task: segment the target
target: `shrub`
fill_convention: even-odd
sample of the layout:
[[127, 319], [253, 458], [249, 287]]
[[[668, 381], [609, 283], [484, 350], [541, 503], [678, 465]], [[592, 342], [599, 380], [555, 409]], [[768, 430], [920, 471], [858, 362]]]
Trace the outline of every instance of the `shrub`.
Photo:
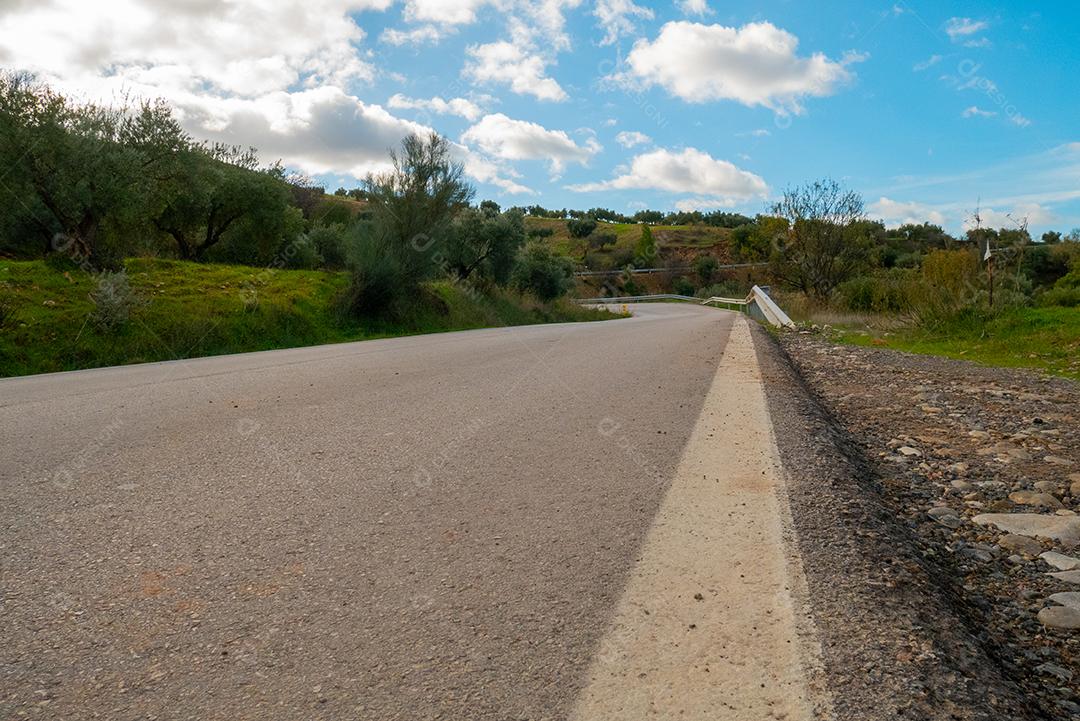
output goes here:
[[837, 301], [845, 309], [858, 312], [895, 313], [906, 309], [908, 302], [908, 289], [903, 275], [899, 273], [884, 273], [879, 275], [863, 276], [851, 279], [839, 285], [836, 291]]
[[720, 297], [731, 298], [742, 298], [748, 295], [748, 289], [742, 284], [736, 281], [730, 280], [725, 280], [720, 282], [698, 290], [696, 294], [700, 298]]
[[703, 284], [708, 285], [712, 280], [718, 268], [718, 261], [714, 256], [708, 255], [701, 255], [696, 258], [694, 262], [694, 270], [700, 280]]
[[601, 250], [608, 246], [614, 246], [617, 241], [617, 237], [614, 233], [604, 232], [599, 232], [591, 235], [588, 240], [589, 249]]
[[301, 235], [294, 240], [285, 244], [280, 253], [284, 267], [291, 269], [314, 269], [320, 267], [323, 263], [323, 258], [320, 254], [314, 241], [307, 235]]
[[414, 284], [407, 282], [408, 274], [397, 261], [397, 255], [383, 252], [382, 245], [371, 236], [360, 237], [350, 260], [352, 266], [350, 282], [344, 293], [342, 300], [343, 309], [350, 315], [364, 317], [391, 317], [401, 311], [404, 301], [415, 288]]
[[634, 253], [636, 267], [650, 267], [657, 254], [658, 250], [649, 225], [642, 225], [642, 231], [641, 236], [636, 245]]
[[533, 227], [528, 229], [527, 233], [528, 239], [536, 239], [549, 237], [554, 234], [554, 229], [549, 227]]
[[125, 272], [104, 272], [99, 276], [97, 288], [88, 295], [95, 307], [90, 318], [105, 329], [115, 329], [125, 324], [129, 319], [134, 309], [140, 305], [140, 300], [131, 287]]
[[556, 255], [547, 246], [535, 244], [530, 245], [520, 254], [512, 276], [514, 286], [523, 292], [531, 293], [543, 302], [550, 302], [568, 293], [573, 286], [573, 263], [567, 257]]
[[345, 226], [338, 224], [316, 226], [307, 235], [308, 239], [314, 244], [316, 250], [321, 257], [324, 266], [329, 269], [338, 270], [345, 268], [347, 264], [347, 237]]
[[695, 288], [692, 282], [687, 277], [679, 277], [674, 282], [672, 287], [675, 294], [687, 296], [693, 296], [695, 292]]

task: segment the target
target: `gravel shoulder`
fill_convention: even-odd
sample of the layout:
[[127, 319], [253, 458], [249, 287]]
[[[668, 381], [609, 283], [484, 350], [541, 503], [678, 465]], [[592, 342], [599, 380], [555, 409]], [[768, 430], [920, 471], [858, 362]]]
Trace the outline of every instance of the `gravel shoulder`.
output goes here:
[[[913, 420], [927, 401], [949, 407], [933, 393], [945, 393], [951, 379], [964, 379], [964, 385], [1004, 381], [992, 372], [983, 380], [972, 380], [970, 364], [855, 348], [838, 348], [818, 337], [791, 333], [776, 339], [755, 327], [755, 341], [788, 490], [796, 549], [800, 556], [837, 719], [867, 721], [879, 719], [1011, 719], [1068, 718], [1055, 676], [1049, 690], [1038, 685], [1033, 666], [1052, 660], [1068, 673], [1065, 650], [1047, 654], [1043, 642], [1010, 647], [1009, 612], [998, 600], [989, 601], [986, 583], [969, 589], [970, 576], [962, 571], [972, 564], [993, 566], [976, 572], [975, 579], [1009, 573], [1041, 578], [1046, 564], [1035, 560], [1016, 566], [1002, 551], [983, 563], [961, 552], [971, 544], [958, 536], [988, 531], [965, 520], [979, 509], [955, 505], [963, 532], [943, 525], [926, 514], [942, 498], [941, 479], [933, 470], [958, 461], [935, 457], [928, 473], [914, 459], [887, 447], [895, 437], [926, 433]], [[1002, 410], [972, 397], [953, 435], [966, 434], [982, 408]], [[1027, 674], [1005, 660], [1016, 649], [1025, 659]], [[951, 443], [945, 437], [935, 444], [922, 443], [926, 457]], [[899, 463], [878, 455], [878, 449], [905, 458]], [[915, 387], [930, 384], [939, 390], [921, 391]], [[1071, 637], [1064, 637], [1059, 646], [1070, 646]]]

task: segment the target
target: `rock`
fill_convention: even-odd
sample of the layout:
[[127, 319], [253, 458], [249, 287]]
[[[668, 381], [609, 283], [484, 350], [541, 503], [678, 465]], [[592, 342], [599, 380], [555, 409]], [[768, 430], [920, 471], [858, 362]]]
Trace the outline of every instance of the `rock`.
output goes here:
[[1048, 455], [1043, 458], [1045, 462], [1056, 465], [1072, 465], [1073, 461], [1069, 459], [1058, 456], [1052, 455]]
[[[946, 467], [946, 470], [957, 475], [965, 475], [969, 469], [969, 464], [962, 462], [955, 462]], [[1077, 481], [1078, 485], [1080, 485], [1080, 481]]]
[[1050, 601], [1061, 605], [1080, 610], [1080, 592], [1072, 591], [1053, 593], [1049, 598]]
[[1044, 663], [1038, 666], [1037, 666], [1035, 670], [1044, 674], [1055, 676], [1062, 681], [1067, 681], [1071, 680], [1073, 676], [1073, 672], [1069, 670], [1051, 663]]
[[897, 449], [897, 452], [901, 454], [908, 457], [917, 457], [922, 456], [922, 452], [917, 449], [910, 446], [902, 446]]
[[1030, 513], [989, 513], [975, 516], [972, 520], [979, 525], [992, 525], [1007, 533], [1033, 537], [1043, 537], [1075, 544], [1080, 542], [1080, 518]]
[[969, 482], [961, 480], [955, 480], [950, 483], [951, 487], [957, 491], [961, 492], [965, 492], [970, 491], [974, 488], [973, 484]]
[[1050, 565], [1062, 571], [1070, 571], [1080, 569], [1080, 559], [1053, 551], [1048, 551], [1040, 554], [1040, 558]]
[[1080, 570], [1072, 570], [1068, 571], [1053, 572], [1046, 574], [1067, 583], [1080, 585]]
[[1020, 535], [1012, 534], [1007, 534], [998, 541], [998, 545], [1007, 551], [1018, 552], [1032, 557], [1040, 555], [1043, 551], [1043, 547], [1041, 543], [1034, 539]]
[[1030, 491], [1017, 491], [1009, 494], [1009, 499], [1013, 502], [1020, 505], [1029, 505], [1038, 507], [1058, 509], [1063, 507], [1062, 503], [1055, 497], [1047, 493], [1042, 493]]
[[989, 433], [985, 431], [977, 430], [973, 430], [968, 432], [968, 436], [972, 438], [978, 440], [985, 440], [991, 437]]
[[1058, 489], [1058, 484], [1051, 481], [1038, 481], [1032, 485], [1038, 491], [1048, 493], [1055, 493]]
[[939, 506], [928, 510], [927, 515], [940, 524], [949, 528], [954, 529], [962, 525], [963, 521], [955, 510], [946, 506]]
[[1043, 625], [1051, 628], [1070, 629], [1080, 629], [1080, 610], [1065, 606], [1054, 606], [1042, 609], [1038, 614], [1037, 618]]

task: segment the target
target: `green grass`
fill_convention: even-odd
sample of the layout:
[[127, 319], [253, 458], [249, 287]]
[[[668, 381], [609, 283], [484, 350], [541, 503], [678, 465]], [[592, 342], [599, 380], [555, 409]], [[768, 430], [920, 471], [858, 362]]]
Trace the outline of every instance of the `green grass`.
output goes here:
[[1035, 368], [1051, 374], [1080, 380], [1080, 308], [1047, 307], [1043, 308], [1023, 308], [1003, 312], [985, 323], [957, 321], [939, 329], [929, 330], [902, 328], [890, 332], [842, 330], [836, 335], [841, 342], [891, 348], [904, 351], [963, 359], [990, 366]]
[[335, 299], [348, 283], [347, 274], [318, 271], [275, 270], [152, 259], [129, 259], [125, 264], [130, 282], [142, 302], [126, 324], [111, 331], [91, 320], [94, 305], [88, 295], [97, 286], [95, 277], [79, 269], [57, 270], [41, 261], [0, 261], [0, 377], [291, 347], [421, 333], [534, 323], [597, 320], [618, 317], [606, 312], [583, 308], [567, 301], [546, 305], [505, 290], [487, 294], [472, 293], [447, 281], [429, 284], [427, 298], [406, 318], [393, 324], [350, 320], [336, 311]]

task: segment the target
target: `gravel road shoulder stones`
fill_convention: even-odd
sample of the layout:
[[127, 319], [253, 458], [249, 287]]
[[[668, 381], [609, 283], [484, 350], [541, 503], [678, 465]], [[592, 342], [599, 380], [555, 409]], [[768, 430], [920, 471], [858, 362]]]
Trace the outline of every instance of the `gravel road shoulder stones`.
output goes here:
[[[786, 333], [779, 342], [761, 328], [755, 328], [755, 339], [788, 490], [798, 552], [802, 559], [810, 602], [821, 642], [837, 720], [863, 721], [891, 719], [970, 719], [1026, 721], [1045, 717], [1056, 698], [1056, 691], [1037, 708], [1029, 701], [1032, 688], [1001, 660], [1001, 639], [988, 622], [987, 600], [965, 590], [965, 577], [958, 574], [954, 562], [980, 563], [956, 545], [946, 548], [956, 528], [985, 530], [966, 521], [970, 509], [960, 505], [937, 520], [926, 513], [942, 495], [937, 486], [923, 501], [914, 520], [908, 516], [906, 503], [912, 480], [896, 481], [897, 470], [910, 471], [926, 461], [935, 448], [904, 431], [904, 417], [894, 412], [889, 398], [910, 406], [914, 388], [897, 389], [887, 371], [865, 357], [856, 370], [829, 361], [833, 347], [824, 341]], [[854, 404], [839, 401], [853, 398], [865, 399], [865, 413], [880, 430], [876, 433], [847, 415]], [[882, 460], [872, 456], [868, 448], [885, 447], [894, 437], [902, 441], [886, 451], [904, 461]], [[1058, 653], [1036, 662], [1064, 665]], [[1050, 675], [1048, 686], [1061, 685], [1061, 677]], [[945, 404], [931, 395], [921, 404]], [[902, 446], [918, 453], [899, 452]]]

